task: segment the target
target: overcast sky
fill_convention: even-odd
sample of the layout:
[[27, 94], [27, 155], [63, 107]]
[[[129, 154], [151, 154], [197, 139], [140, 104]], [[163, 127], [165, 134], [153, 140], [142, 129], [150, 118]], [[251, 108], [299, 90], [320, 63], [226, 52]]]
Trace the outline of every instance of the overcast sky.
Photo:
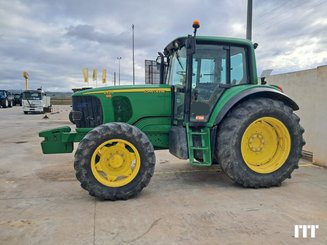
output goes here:
[[[131, 25], [135, 24], [135, 39], [136, 83], [140, 84], [144, 83], [144, 59], [156, 59], [157, 52], [162, 50], [173, 38], [192, 33], [191, 25], [194, 19], [199, 19], [201, 23], [198, 35], [226, 36], [244, 38], [246, 26], [246, 0], [146, 0], [100, 0], [96, 1], [68, 0], [43, 1], [39, 0], [0, 0], [0, 89], [23, 89], [25, 85], [22, 73], [25, 69], [30, 75], [30, 89], [36, 88], [42, 85], [44, 89], [54, 91], [71, 91], [71, 88], [84, 86], [81, 69], [87, 67], [90, 71], [95, 68], [99, 70], [98, 78], [101, 79], [101, 69], [106, 68], [108, 72], [108, 85], [112, 84], [114, 71], [118, 72], [117, 56], [121, 57], [121, 84], [132, 84], [132, 42]], [[262, 69], [273, 68], [275, 74], [312, 68], [327, 64], [327, 0], [253, 0], [253, 41], [259, 43], [256, 53], [259, 75]]]

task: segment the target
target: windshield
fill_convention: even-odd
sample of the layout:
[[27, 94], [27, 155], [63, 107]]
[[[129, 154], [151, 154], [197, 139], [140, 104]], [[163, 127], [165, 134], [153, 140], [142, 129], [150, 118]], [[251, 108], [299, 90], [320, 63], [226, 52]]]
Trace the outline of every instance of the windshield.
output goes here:
[[42, 98], [41, 93], [37, 92], [33, 92], [29, 91], [30, 92], [23, 92], [23, 99], [28, 100], [41, 100]]
[[16, 98], [20, 98], [22, 96], [19, 94], [15, 94], [14, 97]]
[[[229, 84], [234, 85], [248, 83], [248, 77], [246, 59], [246, 49], [243, 47], [221, 45], [199, 44], [196, 49], [196, 52], [193, 57], [193, 64], [192, 87], [194, 88], [206, 84], [210, 84], [214, 86], [218, 84]], [[169, 83], [172, 85], [185, 85], [186, 81], [186, 51], [185, 47], [183, 47], [172, 54], [169, 75]], [[230, 69], [227, 71], [228, 63], [227, 65], [228, 59], [227, 58], [228, 54], [227, 49], [230, 49]]]
[[169, 84], [176, 85], [185, 85], [186, 81], [186, 51], [185, 47], [183, 47], [172, 54], [171, 63], [169, 74]]
[[[226, 84], [226, 51], [223, 46], [217, 45], [197, 45], [197, 50], [193, 58], [193, 65], [192, 86], [193, 88], [200, 84], [216, 84], [221, 83]], [[169, 78], [170, 84], [175, 85], [185, 85], [186, 81], [186, 50], [184, 46], [173, 54]]]

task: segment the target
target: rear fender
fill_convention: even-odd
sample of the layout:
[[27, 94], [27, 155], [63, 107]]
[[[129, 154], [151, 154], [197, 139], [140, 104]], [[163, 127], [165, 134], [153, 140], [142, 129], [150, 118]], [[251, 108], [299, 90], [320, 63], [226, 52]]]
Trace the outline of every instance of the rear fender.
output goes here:
[[290, 98], [286, 95], [278, 90], [276, 90], [272, 88], [257, 87], [252, 89], [245, 90], [236, 95], [229, 100], [220, 111], [214, 122], [214, 125], [218, 125], [224, 118], [230, 110], [238, 104], [243, 101], [252, 98], [250, 99], [261, 97], [266, 98], [270, 98], [282, 101], [283, 102], [287, 105], [291, 107], [295, 111], [299, 109], [299, 107], [296, 102], [295, 102]]

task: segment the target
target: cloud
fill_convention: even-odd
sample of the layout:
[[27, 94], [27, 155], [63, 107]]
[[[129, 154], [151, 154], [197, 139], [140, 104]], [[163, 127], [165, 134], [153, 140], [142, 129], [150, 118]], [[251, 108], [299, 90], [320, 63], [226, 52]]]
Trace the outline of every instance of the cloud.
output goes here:
[[273, 68], [275, 73], [287, 72], [313, 68], [327, 63], [327, 57], [325, 49], [326, 45], [327, 37], [323, 34], [327, 27], [321, 20], [325, 18], [323, 13], [327, 11], [327, 3], [324, 1], [298, 1], [294, 0], [290, 1], [269, 1], [260, 2], [256, 10], [254, 17], [254, 23], [253, 27], [254, 31], [253, 39], [260, 44], [257, 50], [257, 59], [259, 66], [259, 70]]
[[[144, 59], [156, 59], [157, 51], [161, 51], [173, 39], [179, 36], [184, 36], [192, 32], [191, 25], [193, 19], [200, 19], [201, 25], [198, 35], [209, 35], [239, 37], [245, 38], [246, 0], [231, 1], [197, 0], [178, 0], [156, 1], [147, 0], [133, 1], [109, 1], [105, 0], [91, 1], [66, 0], [48, 1], [36, 0], [32, 1], [13, 0], [0, 2], [0, 54], [1, 58], [0, 75], [0, 87], [8, 89], [17, 89], [25, 87], [21, 71], [27, 70], [30, 75], [30, 87], [35, 88], [40, 86], [59, 91], [69, 91], [72, 87], [83, 86], [81, 69], [85, 67], [98, 69], [107, 68], [109, 81], [112, 82], [114, 72], [118, 70], [117, 57], [121, 57], [121, 84], [132, 84], [132, 46], [131, 25], [135, 24], [135, 45], [136, 79], [137, 83], [144, 83]], [[326, 31], [327, 25], [325, 14], [327, 10], [327, 4], [324, 0], [300, 1], [268, 0], [264, 1], [254, 1], [253, 20], [253, 41], [258, 42], [259, 46], [256, 52], [259, 74], [262, 69], [274, 68], [276, 73], [311, 68], [327, 63], [326, 45], [327, 41]]]
[[109, 44], [125, 46], [130, 43], [129, 33], [123, 32], [119, 34], [106, 33], [96, 30], [93, 26], [83, 24], [85, 25], [68, 26], [66, 36], [75, 38], [77, 40], [82, 40], [98, 42], [100, 44], [105, 44], [103, 43]]

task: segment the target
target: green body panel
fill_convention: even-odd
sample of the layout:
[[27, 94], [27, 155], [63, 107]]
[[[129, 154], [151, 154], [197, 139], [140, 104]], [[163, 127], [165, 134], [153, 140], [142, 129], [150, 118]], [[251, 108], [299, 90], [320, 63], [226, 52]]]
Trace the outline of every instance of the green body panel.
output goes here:
[[266, 85], [248, 84], [244, 84], [246, 85], [240, 85], [232, 87], [226, 90], [218, 101], [212, 112], [207, 124], [208, 127], [212, 127], [214, 124], [215, 120], [218, 116], [224, 106], [232, 99], [238, 94], [246, 90], [255, 88], [259, 87], [272, 88], [276, 90], [278, 89], [274, 86]]
[[143, 118], [136, 122], [134, 125], [138, 128], [148, 136], [155, 149], [168, 149], [169, 147], [169, 131], [171, 127], [171, 117], [151, 117], [147, 118]]
[[[104, 118], [104, 123], [115, 122], [124, 122], [133, 125], [140, 119], [148, 117], [171, 117], [171, 111], [172, 107], [171, 102], [171, 92], [170, 90], [171, 86], [163, 84], [161, 85], [156, 84], [156, 85], [117, 86], [105, 87], [88, 90], [84, 90], [73, 94], [73, 96], [79, 96], [90, 95], [99, 98], [101, 102]], [[117, 108], [120, 105], [125, 106], [124, 110], [118, 111]], [[126, 111], [126, 106], [128, 107]]]
[[[115, 122], [124, 122], [136, 126], [146, 134], [156, 148], [168, 148], [168, 134], [171, 123], [172, 108], [171, 87], [170, 85], [157, 85], [143, 85], [107, 87], [81, 91], [74, 94], [73, 96], [78, 96], [91, 95], [100, 99], [104, 117], [104, 123]], [[161, 140], [157, 140], [158, 135], [161, 135]]]
[[[155, 149], [167, 149], [169, 146], [169, 130], [171, 126], [172, 105], [171, 90], [171, 85], [139, 85], [135, 86], [125, 86], [105, 87], [80, 91], [73, 94], [73, 96], [95, 96], [100, 100], [104, 116], [103, 123], [118, 122], [124, 122], [136, 126], [148, 136]], [[62, 127], [40, 132], [39, 136], [45, 138], [41, 145], [44, 154], [68, 153], [73, 151], [73, 142], [79, 142], [93, 128], [76, 128], [76, 132], [71, 132], [70, 127]], [[120, 111], [119, 108], [125, 108]]]

